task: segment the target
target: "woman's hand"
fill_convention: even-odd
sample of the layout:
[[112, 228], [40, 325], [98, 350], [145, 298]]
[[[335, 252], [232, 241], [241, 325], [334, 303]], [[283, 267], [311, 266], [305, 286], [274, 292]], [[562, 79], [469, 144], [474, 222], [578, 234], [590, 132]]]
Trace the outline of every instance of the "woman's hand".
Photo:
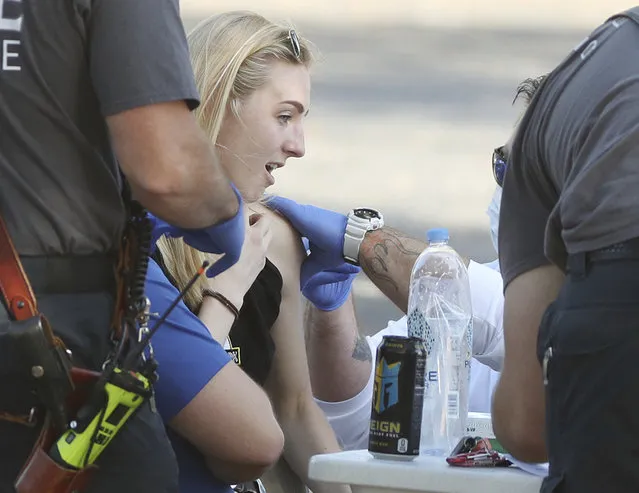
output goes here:
[[246, 293], [264, 267], [266, 259], [266, 254], [272, 238], [271, 224], [272, 218], [261, 214], [252, 214], [246, 218], [246, 234], [239, 260], [234, 266], [213, 278], [207, 279], [210, 288], [221, 293], [240, 310]]

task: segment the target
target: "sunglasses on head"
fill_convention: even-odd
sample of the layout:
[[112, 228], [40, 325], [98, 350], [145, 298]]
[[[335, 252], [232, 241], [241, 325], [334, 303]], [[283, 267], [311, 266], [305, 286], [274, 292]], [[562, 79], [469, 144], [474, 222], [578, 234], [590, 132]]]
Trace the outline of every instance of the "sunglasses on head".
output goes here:
[[493, 152], [492, 159], [492, 165], [493, 175], [496, 182], [502, 188], [505, 174], [507, 166], [507, 161], [504, 150], [504, 146], [496, 148]]
[[295, 30], [290, 29], [288, 33], [288, 38], [290, 41], [293, 53], [295, 57], [298, 61], [301, 61], [301, 49], [299, 39]]

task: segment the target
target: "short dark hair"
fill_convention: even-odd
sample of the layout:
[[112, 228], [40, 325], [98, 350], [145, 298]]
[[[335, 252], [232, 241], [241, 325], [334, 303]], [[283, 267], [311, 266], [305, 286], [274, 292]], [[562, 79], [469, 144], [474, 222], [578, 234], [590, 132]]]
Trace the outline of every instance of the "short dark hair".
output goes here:
[[517, 87], [515, 96], [513, 101], [513, 105], [520, 97], [522, 97], [527, 106], [531, 102], [540, 86], [546, 78], [547, 74], [534, 78], [528, 78], [521, 82]]

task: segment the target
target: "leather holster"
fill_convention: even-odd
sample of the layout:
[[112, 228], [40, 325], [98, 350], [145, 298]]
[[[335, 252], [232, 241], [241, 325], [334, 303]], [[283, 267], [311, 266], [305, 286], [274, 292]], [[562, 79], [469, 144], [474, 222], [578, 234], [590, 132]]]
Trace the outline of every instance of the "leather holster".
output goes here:
[[[52, 425], [49, 413], [47, 413], [39, 436], [14, 485], [17, 493], [80, 493], [84, 491], [94, 473], [99, 468], [95, 465], [90, 465], [80, 470], [70, 469], [59, 464], [50, 457], [48, 452], [59, 435]], [[88, 394], [99, 377], [97, 372], [73, 367], [71, 373], [75, 388], [68, 398], [68, 406], [70, 410], [76, 410], [86, 401]]]
[[16, 493], [68, 493], [83, 492], [97, 466], [91, 465], [79, 470], [68, 469], [55, 462], [48, 453], [55, 440], [57, 435], [54, 431], [47, 416], [40, 435], [15, 483]]

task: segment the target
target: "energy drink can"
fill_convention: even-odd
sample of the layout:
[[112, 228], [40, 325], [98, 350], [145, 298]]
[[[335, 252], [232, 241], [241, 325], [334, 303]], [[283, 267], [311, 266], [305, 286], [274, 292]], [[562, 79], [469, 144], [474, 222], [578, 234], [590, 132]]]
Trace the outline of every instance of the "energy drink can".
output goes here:
[[399, 460], [413, 460], [419, 453], [424, 387], [424, 374], [426, 363], [426, 352], [422, 339], [415, 337], [385, 336], [377, 349], [375, 365], [375, 376], [373, 398], [371, 413], [368, 451], [376, 458]]

